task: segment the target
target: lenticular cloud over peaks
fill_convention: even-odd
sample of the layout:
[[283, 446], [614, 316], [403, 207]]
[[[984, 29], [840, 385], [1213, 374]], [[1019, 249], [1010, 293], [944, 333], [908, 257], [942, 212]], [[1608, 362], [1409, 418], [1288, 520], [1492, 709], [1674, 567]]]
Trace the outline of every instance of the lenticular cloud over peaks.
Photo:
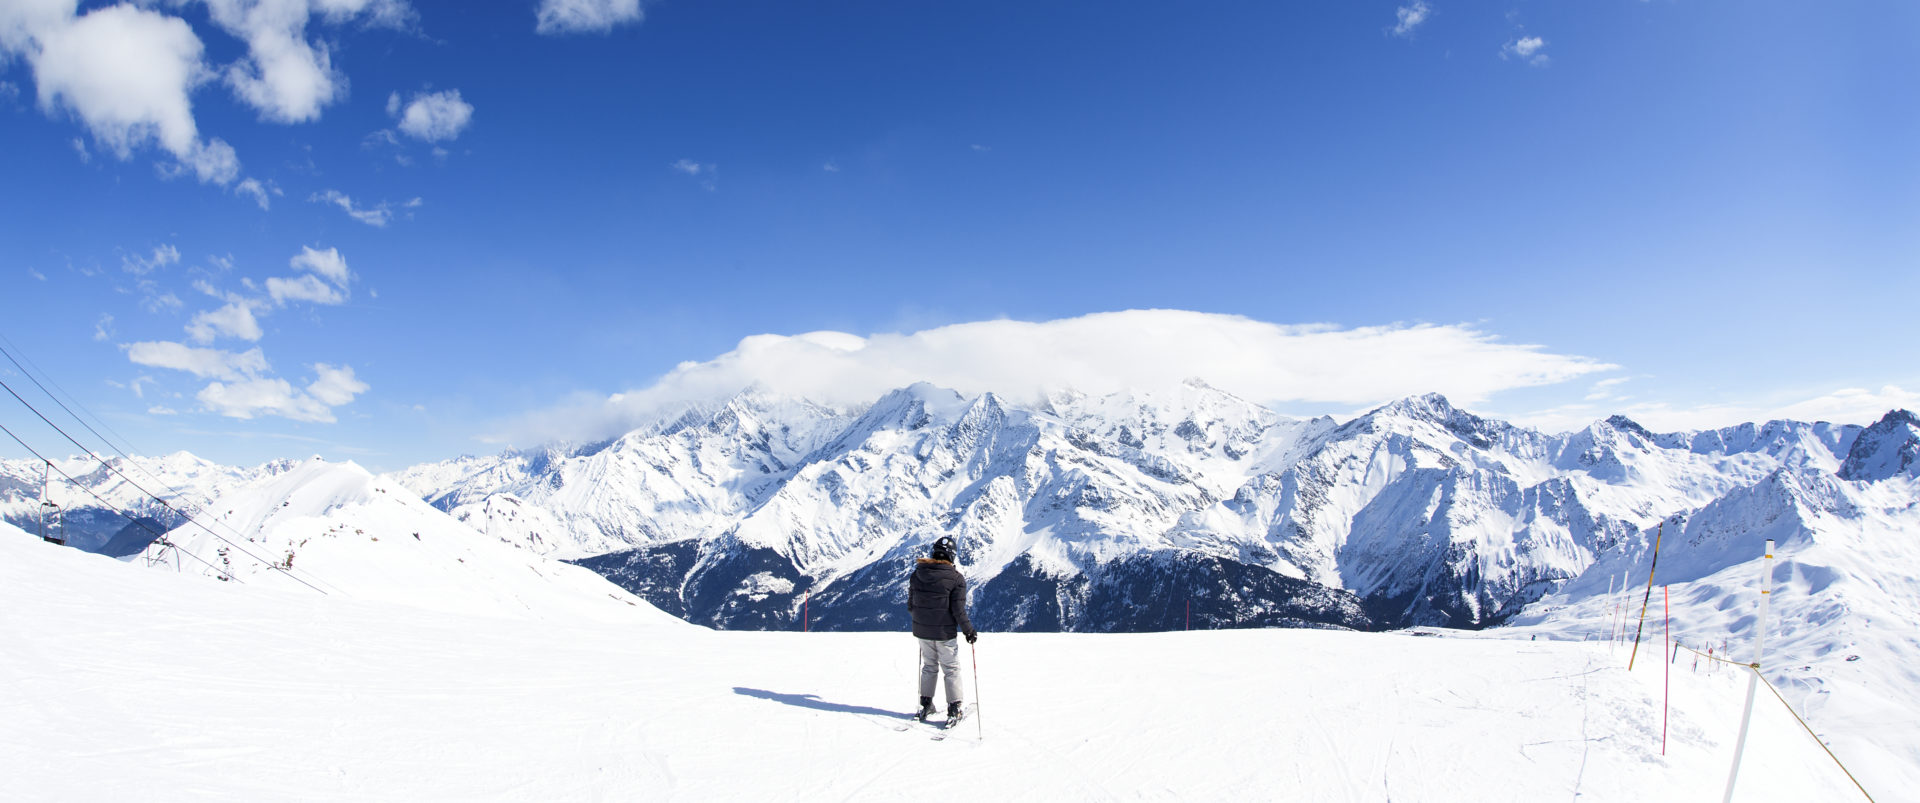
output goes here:
[[1538, 346], [1511, 344], [1469, 325], [1394, 325], [1348, 328], [1322, 324], [1276, 324], [1239, 316], [1176, 310], [1130, 310], [1039, 322], [996, 320], [956, 324], [909, 333], [858, 335], [832, 331], [746, 337], [731, 351], [708, 360], [683, 362], [650, 386], [603, 398], [581, 399], [522, 417], [498, 437], [509, 442], [588, 441], [617, 435], [690, 402], [721, 398], [749, 387], [834, 405], [863, 405], [896, 388], [923, 381], [971, 395], [992, 392], [1018, 400], [1035, 400], [1048, 391], [1071, 390], [1093, 394], [1168, 387], [1193, 378], [1259, 403], [1318, 403], [1343, 410], [1419, 393], [1440, 392], [1459, 403], [1472, 404], [1506, 389], [1552, 384], [1615, 367], [1586, 358], [1551, 353]]

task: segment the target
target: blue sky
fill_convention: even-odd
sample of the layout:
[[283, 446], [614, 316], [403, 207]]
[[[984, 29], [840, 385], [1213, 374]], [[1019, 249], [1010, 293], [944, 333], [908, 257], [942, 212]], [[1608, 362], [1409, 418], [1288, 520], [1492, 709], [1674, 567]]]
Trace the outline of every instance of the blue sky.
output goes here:
[[[1785, 416], [1867, 423], [1890, 407], [1918, 405], [1920, 193], [1920, 8], [1901, 3], [1461, 2], [974, 4], [554, 0], [483, 4], [356, 0], [218, 0], [119, 6], [26, 0], [0, 12], [0, 336], [143, 453], [187, 450], [230, 464], [318, 454], [380, 468], [612, 431], [664, 403], [746, 382], [853, 397], [915, 375], [972, 390], [1022, 391], [1055, 375], [1096, 391], [1191, 374], [1291, 413], [1349, 413], [1400, 394], [1438, 390], [1475, 409], [1554, 431], [1620, 411], [1667, 430]], [[46, 449], [71, 452], [8, 398], [0, 420]]]

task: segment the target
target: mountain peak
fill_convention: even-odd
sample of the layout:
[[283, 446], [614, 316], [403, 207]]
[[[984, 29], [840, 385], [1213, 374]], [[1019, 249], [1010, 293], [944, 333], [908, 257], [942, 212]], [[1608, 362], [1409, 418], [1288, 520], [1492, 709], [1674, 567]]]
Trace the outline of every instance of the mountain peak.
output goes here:
[[1657, 442], [1659, 438], [1644, 426], [1622, 414], [1615, 414], [1604, 420], [1606, 424], [1616, 430], [1636, 435], [1650, 443]]
[[1905, 409], [1895, 409], [1886, 414], [1882, 419], [1861, 432], [1855, 440], [1837, 474], [1842, 479], [1861, 481], [1880, 481], [1897, 475], [1920, 476], [1920, 417]]
[[1438, 422], [1443, 421], [1462, 411], [1452, 405], [1442, 393], [1430, 392], [1423, 394], [1413, 395], [1391, 402], [1376, 409], [1375, 413], [1394, 414]]
[[1481, 422], [1479, 418], [1456, 407], [1442, 394], [1434, 392], [1405, 397], [1385, 404], [1361, 416], [1357, 420], [1375, 420], [1385, 417], [1395, 417], [1424, 422], [1449, 429], [1474, 428]]

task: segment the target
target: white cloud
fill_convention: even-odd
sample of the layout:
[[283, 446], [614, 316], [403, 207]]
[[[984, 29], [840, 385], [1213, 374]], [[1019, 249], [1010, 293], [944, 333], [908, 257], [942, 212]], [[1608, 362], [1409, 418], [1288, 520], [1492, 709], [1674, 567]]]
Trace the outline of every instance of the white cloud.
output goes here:
[[338, 289], [311, 275], [304, 275], [293, 278], [271, 277], [265, 281], [267, 290], [274, 303], [283, 306], [292, 301], [306, 301], [312, 303], [326, 305], [337, 305], [346, 302], [346, 296]]
[[29, 267], [27, 270], [28, 275], [36, 280], [44, 282], [47, 281], [47, 276], [36, 269]]
[[177, 411], [164, 406], [156, 405], [148, 408], [147, 413], [151, 415], [167, 416], [178, 415]]
[[155, 248], [150, 256], [122, 256], [123, 271], [138, 276], [144, 276], [159, 268], [178, 263], [180, 259], [179, 250], [170, 244], [163, 244]]
[[76, 18], [75, 3], [38, 1], [0, 7], [0, 51], [22, 54], [33, 69], [40, 108], [50, 114], [64, 108], [81, 121], [99, 144], [123, 161], [136, 150], [154, 143], [175, 159], [166, 169], [173, 175], [191, 173], [204, 183], [229, 184], [237, 177], [240, 162], [232, 148], [220, 139], [200, 140], [192, 113], [189, 93], [207, 77], [202, 44], [185, 20], [125, 3], [98, 9]]
[[377, 227], [383, 227], [392, 219], [391, 206], [384, 202], [371, 208], [357, 207], [349, 196], [336, 190], [328, 189], [310, 196], [310, 202], [330, 203], [341, 208], [351, 217], [361, 222]]
[[305, 422], [330, 423], [335, 420], [331, 412], [326, 406], [310, 396], [298, 392], [283, 378], [249, 380], [231, 383], [211, 382], [194, 397], [208, 410], [230, 418], [249, 419], [259, 416], [272, 415]]
[[188, 372], [198, 377], [233, 381], [253, 378], [271, 369], [263, 353], [259, 348], [237, 353], [216, 349], [191, 347], [179, 342], [139, 342], [121, 345], [134, 364]]
[[990, 391], [1018, 399], [1036, 399], [1047, 389], [1069, 387], [1090, 393], [1165, 387], [1191, 377], [1262, 403], [1310, 403], [1350, 408], [1435, 390], [1466, 406], [1506, 389], [1558, 383], [1614, 367], [1587, 358], [1550, 353], [1537, 346], [1509, 344], [1468, 325], [1397, 325], [1346, 329], [1324, 325], [1281, 325], [1235, 316], [1172, 310], [1137, 310], [1034, 323], [1004, 320], [953, 325], [907, 334], [857, 335], [835, 332], [747, 337], [732, 351], [707, 361], [684, 363], [647, 388], [536, 413], [509, 427], [508, 440], [533, 442], [553, 439], [586, 440], [616, 434], [686, 401], [725, 395], [756, 384], [775, 392], [846, 404], [868, 403], [886, 391], [923, 380], [971, 394]]
[[1920, 412], [1920, 392], [1912, 392], [1893, 385], [1885, 385], [1877, 391], [1860, 388], [1844, 388], [1815, 398], [1793, 403], [1776, 409], [1772, 417], [1787, 418], [1806, 421], [1822, 420], [1843, 423], [1872, 424], [1893, 408]]
[[[393, 129], [380, 129], [365, 136], [362, 140], [361, 146], [363, 150], [374, 151], [384, 150], [390, 152], [396, 163], [404, 167], [411, 166], [414, 162], [414, 158], [405, 151], [405, 147]], [[397, 106], [398, 94], [393, 95], [394, 103], [389, 104], [389, 115], [397, 114], [398, 110]]]
[[[261, 348], [235, 352], [171, 342], [139, 342], [120, 346], [135, 364], [181, 371], [211, 381], [195, 395], [204, 410], [231, 417], [277, 416], [301, 421], [334, 422], [332, 408], [350, 402], [370, 387], [356, 378], [351, 367], [314, 364], [315, 380], [302, 390], [274, 375]], [[249, 281], [243, 282], [249, 294], [224, 292], [205, 279], [194, 280], [195, 289], [225, 303], [218, 308], [197, 313], [185, 328], [190, 340], [203, 346], [225, 336], [256, 342], [264, 336], [257, 317], [297, 300], [326, 305], [344, 303], [354, 276], [338, 249], [305, 247], [288, 262], [299, 276], [266, 278], [263, 288]], [[105, 318], [97, 331], [104, 333], [112, 318]], [[137, 396], [141, 394], [140, 379], [132, 387]]]
[[98, 342], [103, 342], [113, 337], [113, 329], [114, 317], [110, 314], [102, 314], [96, 323], [96, 328], [93, 339]]
[[271, 207], [269, 195], [284, 195], [280, 188], [271, 182], [264, 184], [255, 178], [248, 178], [235, 185], [233, 189], [235, 194], [245, 196], [254, 200], [262, 210], [267, 210]]
[[346, 75], [334, 67], [330, 47], [307, 39], [306, 31], [313, 11], [318, 11], [326, 22], [342, 24], [365, 16], [372, 24], [403, 28], [412, 18], [411, 8], [396, 0], [204, 0], [214, 23], [247, 44], [247, 56], [228, 67], [222, 76], [237, 98], [258, 110], [264, 120], [285, 123], [317, 121], [325, 107], [344, 98], [348, 90]]
[[175, 294], [171, 292], [161, 294], [143, 296], [141, 303], [143, 308], [152, 313], [158, 313], [166, 311], [178, 311], [184, 307], [184, 302]]
[[232, 337], [248, 341], [258, 341], [262, 336], [262, 331], [249, 305], [242, 303], [230, 303], [217, 309], [197, 313], [186, 327], [190, 339], [197, 343], [207, 344], [220, 337]]
[[642, 20], [643, 14], [639, 0], [542, 0], [537, 12], [537, 33], [550, 35], [599, 32], [607, 32], [617, 25], [625, 23], [636, 23]]
[[1596, 401], [1617, 398], [1614, 388], [1631, 380], [1631, 377], [1617, 377], [1597, 381], [1590, 389], [1585, 399], [1589, 401]]
[[230, 418], [249, 419], [259, 416], [277, 416], [304, 422], [331, 423], [336, 420], [331, 408], [349, 403], [358, 395], [369, 390], [369, 386], [355, 378], [351, 368], [316, 364], [313, 368], [319, 377], [304, 390], [296, 390], [287, 380], [276, 378], [259, 378], [240, 381], [210, 383], [194, 397], [208, 410]]
[[203, 143], [199, 143], [189, 152], [172, 163], [160, 163], [156, 168], [162, 177], [171, 179], [190, 173], [203, 183], [230, 184], [238, 177], [240, 166], [236, 151], [223, 140], [213, 139]]
[[353, 369], [349, 366], [334, 367], [326, 364], [315, 364], [313, 367], [318, 378], [308, 386], [307, 391], [312, 397], [329, 406], [337, 406], [349, 403], [359, 394], [369, 390], [369, 386], [356, 378]]
[[717, 189], [717, 165], [709, 163], [699, 163], [690, 159], [682, 158], [669, 165], [669, 169], [700, 179], [701, 186], [708, 191], [713, 191]]
[[334, 248], [329, 248], [323, 251], [303, 246], [301, 253], [294, 256], [290, 261], [290, 267], [311, 271], [343, 289], [350, 283], [351, 273], [343, 256]]
[[[463, 100], [458, 89], [426, 94], [416, 94], [399, 115], [398, 129], [410, 136], [428, 142], [437, 142], [456, 139], [471, 122], [474, 107]], [[389, 110], [396, 106], [390, 98]]]
[[1399, 7], [1396, 11], [1396, 23], [1391, 30], [1392, 35], [1404, 37], [1411, 36], [1414, 30], [1428, 19], [1431, 13], [1431, 7], [1423, 0], [1414, 0], [1408, 5]]
[[825, 172], [836, 173], [841, 172], [841, 168], [833, 161], [829, 161], [823, 164], [822, 168]]
[[225, 70], [224, 78], [237, 98], [258, 110], [264, 119], [287, 124], [317, 120], [322, 108], [345, 94], [346, 77], [333, 67], [329, 47], [308, 42], [303, 35], [308, 16], [305, 0], [206, 0], [215, 23], [247, 43], [248, 55]]
[[1860, 388], [1843, 388], [1816, 397], [1783, 404], [1724, 403], [1710, 402], [1687, 406], [1664, 402], [1645, 402], [1623, 406], [1603, 407], [1592, 404], [1575, 404], [1511, 417], [1512, 422], [1549, 432], [1560, 432], [1577, 430], [1613, 414], [1622, 414], [1656, 432], [1679, 432], [1705, 430], [1780, 419], [1866, 425], [1873, 423], [1893, 409], [1920, 410], [1920, 392], [1912, 392], [1893, 385], [1887, 385], [1876, 391]]
[[384, 28], [404, 29], [413, 24], [416, 15], [410, 5], [402, 0], [312, 0], [313, 8], [321, 13], [328, 22], [340, 24], [364, 17], [368, 24]]
[[1544, 67], [1550, 64], [1550, 58], [1545, 54], [1541, 52], [1548, 43], [1543, 38], [1536, 36], [1526, 36], [1509, 42], [1502, 47], [1501, 54], [1502, 59], [1514, 57], [1527, 62], [1530, 66]]

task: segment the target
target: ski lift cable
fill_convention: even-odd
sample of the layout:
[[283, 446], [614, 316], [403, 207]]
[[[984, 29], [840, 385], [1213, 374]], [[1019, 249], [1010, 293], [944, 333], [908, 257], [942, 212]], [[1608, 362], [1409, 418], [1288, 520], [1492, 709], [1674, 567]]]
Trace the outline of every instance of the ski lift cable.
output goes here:
[[171, 547], [218, 572], [234, 582], [244, 584], [237, 576], [193, 553], [177, 549], [165, 536], [134, 517], [120, 510], [91, 489], [81, 484], [73, 477], [28, 444], [4, 425], [0, 423], [0, 432], [4, 432], [16, 442], [40, 459], [51, 470], [58, 473], [99, 501], [110, 510], [155, 537], [155, 542]]
[[[124, 458], [131, 460], [128, 453], [137, 451], [130, 440], [116, 431], [102, 418], [90, 410], [62, 386], [4, 334], [0, 334], [0, 353], [4, 355], [45, 393], [97, 437], [106, 443]], [[62, 394], [67, 400], [127, 446], [124, 450], [110, 438], [93, 429], [82, 416], [76, 413], [59, 399]], [[54, 394], [33, 375], [38, 372], [60, 395]], [[26, 366], [21, 366], [21, 360], [25, 360]]]
[[[110, 439], [103, 435], [88, 424], [86, 420], [76, 413], [64, 403], [44, 385], [39, 380], [33, 376], [33, 372], [27, 370], [14, 355], [5, 348], [0, 348], [0, 355], [4, 355], [17, 368], [45, 394], [57, 405], [71, 417], [77, 421], [91, 433], [107, 444], [111, 448], [125, 461], [125, 464], [131, 465], [164, 489], [170, 492], [176, 498], [184, 496], [180, 489], [174, 487], [163, 479], [159, 477], [131, 457], [126, 450], [123, 450]], [[182, 501], [181, 505], [188, 510], [182, 511], [175, 509], [175, 513], [183, 513], [187, 522], [194, 524], [209, 532], [209, 534], [213, 534], [204, 522], [197, 520], [196, 511], [192, 509], [196, 507], [200, 508], [197, 513], [203, 515], [207, 513], [204, 506], [196, 505], [190, 502]], [[214, 516], [213, 520], [235, 538], [243, 538], [246, 537], [230, 525]], [[141, 489], [143, 493], [160, 501], [163, 505], [167, 505], [166, 501], [156, 495]], [[93, 451], [75, 441], [76, 445], [88, 452], [89, 456], [99, 459]], [[0, 335], [0, 342], [4, 342], [11, 346], [11, 341], [6, 339], [4, 335]], [[27, 359], [28, 364], [33, 364], [29, 356], [28, 358], [23, 352], [20, 357]], [[48, 382], [53, 383], [54, 381], [51, 376], [48, 376]], [[122, 475], [122, 479], [126, 479], [131, 484], [131, 480]], [[288, 571], [290, 577], [291, 573], [289, 570], [282, 568], [281, 571]], [[104, 421], [100, 421], [103, 427], [107, 426]], [[257, 560], [262, 560], [256, 556], [249, 555]], [[73, 441], [72, 437], [68, 435], [68, 440]], [[78, 401], [74, 400], [75, 405], [79, 405]], [[59, 388], [58, 384], [54, 383], [56, 388]], [[37, 364], [34, 364], [34, 368], [38, 368]], [[16, 345], [13, 350], [18, 350]], [[92, 415], [91, 411], [85, 411]], [[170, 505], [168, 509], [174, 509]], [[321, 578], [315, 577], [315, 581]], [[8, 392], [12, 392], [10, 387]], [[63, 393], [64, 388], [60, 388]], [[16, 393], [15, 398], [19, 398]], [[42, 420], [46, 420], [43, 415]], [[51, 427], [52, 422], [48, 422]], [[63, 436], [67, 433], [62, 432]], [[233, 543], [231, 540], [227, 543]], [[277, 565], [269, 563], [268, 565]], [[98, 420], [98, 416], [94, 417]], [[136, 488], [140, 487], [135, 485]]]
[[101, 458], [41, 413], [2, 380], [0, 380], [0, 389], [4, 389], [50, 427], [131, 486], [190, 523], [200, 527], [203, 531], [269, 568], [284, 573], [290, 578], [324, 595], [327, 592], [279, 565], [257, 555], [180, 511], [169, 502], [141, 486], [107, 461]]
[[[180, 495], [179, 489], [174, 488], [133, 459], [130, 454], [133, 450], [128, 440], [128, 448], [124, 449], [112, 439], [102, 434], [91, 426], [86, 419], [77, 413], [51, 391], [22, 364], [19, 359], [26, 359], [29, 364], [38, 369], [37, 365], [23, 353], [18, 358], [5, 347], [0, 347], [0, 355], [3, 355], [45, 394], [51, 400], [88, 431], [107, 445], [124, 460], [176, 496]], [[88, 410], [69, 394], [66, 394], [72, 402], [110, 431], [105, 422]], [[52, 384], [64, 394], [67, 393], [48, 375], [47, 382]], [[0, 341], [12, 345], [4, 336], [0, 334]], [[120, 440], [127, 440], [122, 435]], [[43, 369], [38, 373], [45, 374]]]

